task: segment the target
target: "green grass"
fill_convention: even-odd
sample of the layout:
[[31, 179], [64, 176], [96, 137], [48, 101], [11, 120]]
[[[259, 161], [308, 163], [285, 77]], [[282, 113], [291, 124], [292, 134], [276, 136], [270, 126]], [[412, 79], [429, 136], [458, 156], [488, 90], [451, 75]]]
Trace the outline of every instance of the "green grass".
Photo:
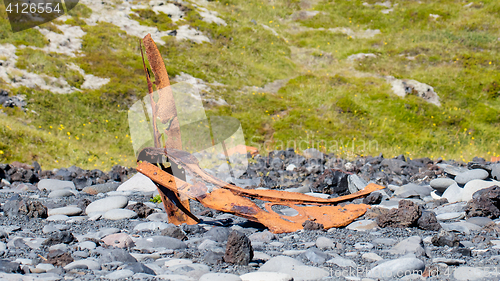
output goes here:
[[138, 9], [133, 11], [139, 15], [131, 14], [131, 18], [137, 21], [142, 25], [151, 26], [157, 27], [159, 31], [165, 31], [172, 30], [176, 28], [176, 26], [171, 19], [167, 15], [160, 11], [157, 15], [153, 10], [149, 9]]
[[19, 56], [16, 67], [29, 70], [31, 72], [39, 74], [46, 74], [55, 77], [63, 77], [70, 85], [78, 88], [83, 84], [84, 80], [83, 76], [77, 71], [69, 68], [67, 64], [72, 61], [66, 56], [53, 53], [48, 54], [43, 51], [30, 49], [29, 47], [24, 49], [18, 49], [16, 55]]
[[0, 157], [8, 161], [21, 161], [25, 162], [38, 161], [44, 169], [72, 165], [77, 165], [89, 169], [97, 168], [102, 169], [108, 169], [115, 164], [133, 165], [134, 161], [126, 120], [127, 112], [126, 107], [120, 107], [115, 103], [111, 103], [101, 98], [99, 94], [89, 92], [64, 95], [53, 94], [46, 91], [35, 91], [25, 88], [21, 88], [14, 94], [24, 94], [30, 102], [30, 111], [24, 113], [19, 110], [5, 109], [9, 114], [0, 125], [1, 136], [0, 141], [0, 148], [3, 152]]
[[[78, 141], [74, 141], [74, 134], [71, 139], [67, 134], [66, 130], [60, 131], [55, 128], [44, 130], [32, 124], [27, 124], [17, 120], [17, 118], [7, 117], [2, 117], [0, 120], [0, 158], [4, 161], [18, 161], [31, 163], [31, 161], [37, 161], [43, 164], [43, 169], [81, 164], [89, 168], [92, 166], [87, 164], [89, 158], [102, 159], [101, 154], [102, 150], [97, 147], [88, 147], [83, 143]], [[107, 165], [113, 164], [106, 160]]]
[[[251, 1], [214, 1], [209, 9], [217, 11], [228, 25], [224, 26], [204, 22], [194, 6], [188, 3], [186, 16], [174, 24], [167, 15], [149, 10], [138, 10], [131, 17], [143, 25], [156, 26], [163, 31], [187, 24], [203, 32], [212, 42], [200, 44], [178, 40], [170, 36], [162, 38], [166, 43], [159, 47], [171, 77], [184, 72], [211, 83], [218, 81], [226, 86], [215, 88], [211, 96], [224, 98], [230, 106], [206, 107], [207, 115], [232, 115], [241, 121], [248, 145], [259, 147], [263, 153], [275, 149], [284, 149], [295, 144], [298, 150], [314, 147], [345, 157], [383, 154], [387, 157], [404, 154], [412, 158], [423, 157], [469, 160], [475, 156], [488, 157], [500, 154], [498, 134], [500, 121], [500, 17], [500, 3], [494, 0], [486, 0], [465, 9], [463, 2], [450, 0], [430, 1], [391, 1], [398, 4], [390, 14], [383, 14], [384, 7], [373, 5], [378, 0], [321, 1], [311, 9], [322, 12], [307, 20], [291, 21], [290, 16], [300, 9], [300, 0], [278, 0], [273, 2]], [[88, 74], [110, 78], [110, 82], [98, 90], [89, 90], [67, 95], [59, 95], [36, 89], [14, 89], [13, 93], [26, 94], [29, 105], [27, 113], [4, 108], [8, 115], [0, 125], [4, 133], [0, 135], [0, 162], [37, 160], [46, 168], [74, 165], [90, 168], [108, 169], [116, 163], [134, 166], [127, 122], [127, 108], [147, 92], [138, 44], [139, 40], [107, 22], [88, 27], [83, 19], [90, 16], [90, 10], [80, 3], [65, 24], [78, 25], [88, 34], [83, 37], [82, 57], [72, 58], [57, 54], [49, 54], [29, 48], [18, 49], [18, 67], [56, 77], [64, 77], [72, 86], [79, 87], [83, 81], [81, 76], [65, 66], [69, 61], [78, 65]], [[392, 93], [390, 84], [380, 77], [389, 75], [402, 79], [412, 79], [434, 86], [443, 106], [437, 107], [414, 96], [399, 98]], [[41, 33], [34, 29], [12, 34], [5, 14], [0, 14], [0, 44], [8, 43], [42, 48], [47, 42]], [[356, 32], [368, 29], [379, 29], [382, 34], [366, 39], [354, 38], [327, 30], [336, 27], [348, 27]], [[241, 90], [245, 86], [262, 86], [274, 80], [292, 78], [276, 94]], [[351, 63], [346, 60], [349, 55], [361, 53], [375, 53], [377, 57]], [[57, 22], [45, 24], [44, 27], [58, 33]], [[273, 28], [279, 36], [264, 28], [261, 23]], [[296, 32], [297, 26], [311, 28]], [[373, 76], [361, 77], [358, 73], [369, 73]], [[441, 15], [436, 20], [430, 14]], [[363, 6], [364, 1], [374, 6]]]

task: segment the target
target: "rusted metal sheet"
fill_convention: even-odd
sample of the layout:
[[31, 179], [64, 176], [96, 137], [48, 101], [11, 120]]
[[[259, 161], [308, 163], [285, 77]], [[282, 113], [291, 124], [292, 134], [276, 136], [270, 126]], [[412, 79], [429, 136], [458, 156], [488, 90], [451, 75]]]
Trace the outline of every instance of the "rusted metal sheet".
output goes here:
[[[362, 204], [347, 204], [343, 206], [335, 206], [335, 204], [365, 196], [384, 187], [374, 184], [370, 184], [364, 189], [353, 194], [331, 199], [324, 199], [293, 192], [273, 190], [262, 190], [244, 189], [220, 180], [201, 169], [197, 159], [189, 153], [182, 150], [181, 134], [176, 106], [165, 65], [157, 47], [149, 33], [143, 40], [148, 60], [155, 78], [155, 92], [145, 63], [141, 45], [144, 69], [148, 86], [152, 112], [152, 120], [155, 148], [145, 148], [139, 153], [137, 170], [153, 180], [158, 188], [170, 222], [179, 225], [183, 223], [192, 224], [199, 223], [199, 219], [190, 212], [189, 199], [197, 200], [206, 207], [240, 216], [263, 224], [275, 233], [293, 232], [303, 228], [303, 224], [307, 221], [313, 221], [322, 225], [325, 229], [345, 226], [366, 212], [370, 205]], [[216, 130], [216, 135], [213, 131], [215, 125], [227, 125], [226, 121], [218, 122], [212, 121], [212, 133], [217, 137], [223, 148], [228, 164], [230, 155], [237, 153], [244, 156], [249, 151], [252, 155], [256, 153], [258, 149], [242, 145], [227, 149], [225, 142], [226, 137], [224, 133], [227, 128], [223, 126], [222, 130]], [[273, 210], [275, 206], [294, 208], [299, 213], [295, 216], [286, 216]], [[192, 184], [186, 182], [179, 170], [183, 170], [195, 177]], [[251, 199], [256, 199], [267, 201], [262, 208], [256, 205]], [[171, 163], [170, 167], [164, 167], [165, 160]], [[162, 133], [167, 139], [162, 143]], [[163, 133], [158, 129], [162, 127]], [[231, 176], [232, 170], [230, 165]]]
[[313, 197], [300, 193], [275, 190], [263, 190], [245, 189], [225, 182], [207, 173], [199, 167], [197, 159], [189, 153], [184, 151], [173, 149], [163, 149], [147, 148], [142, 151], [152, 159], [156, 159], [160, 155], [168, 155], [170, 161], [175, 164], [181, 166], [187, 171], [201, 180], [214, 185], [219, 188], [223, 188], [231, 190], [235, 194], [252, 198], [257, 199], [274, 202], [291, 201], [302, 204], [330, 204], [339, 203], [358, 198], [369, 195], [372, 191], [380, 190], [385, 187], [371, 183], [362, 190], [355, 193], [335, 198], [327, 199]]
[[[365, 213], [369, 206], [364, 204], [349, 204], [342, 206], [328, 206], [340, 202], [364, 196], [375, 190], [383, 189], [384, 187], [372, 184], [360, 192], [346, 196], [330, 199], [324, 199], [293, 192], [277, 191], [269, 193], [268, 190], [261, 190], [243, 189], [233, 185], [225, 184], [221, 186], [217, 185], [210, 193], [202, 179], [206, 180], [206, 175], [201, 176], [193, 185], [174, 177], [149, 162], [139, 162], [137, 170], [147, 176], [154, 182], [172, 191], [197, 201], [209, 208], [233, 214], [263, 224], [275, 233], [293, 232], [303, 228], [303, 223], [308, 220], [322, 224], [325, 229], [346, 226], [357, 218]], [[276, 205], [286, 206], [297, 210], [298, 216], [287, 216], [277, 213], [271, 208]], [[261, 209], [248, 198], [253, 198], [272, 202], [265, 204], [265, 209]]]
[[[159, 98], [155, 101], [153, 87], [144, 60], [144, 56], [142, 52], [142, 43], [141, 46], [141, 53], [143, 60], [143, 64], [146, 76], [152, 110], [152, 121], [154, 133], [154, 143], [156, 148], [165, 147], [178, 149], [182, 149], [181, 135], [177, 112], [167, 73], [166, 68], [160, 53], [150, 34], [149, 34], [142, 39], [145, 47], [148, 60], [155, 78], [156, 92]], [[164, 206], [169, 218], [169, 222], [178, 225], [184, 223], [191, 224], [195, 224], [198, 222], [185, 214], [190, 211], [189, 200], [181, 198], [176, 194], [167, 190], [163, 192], [160, 192]], [[167, 138], [164, 144], [161, 140], [161, 135], [158, 129], [158, 121], [164, 124], [169, 124], [163, 132]], [[167, 196], [171, 199], [167, 201]]]

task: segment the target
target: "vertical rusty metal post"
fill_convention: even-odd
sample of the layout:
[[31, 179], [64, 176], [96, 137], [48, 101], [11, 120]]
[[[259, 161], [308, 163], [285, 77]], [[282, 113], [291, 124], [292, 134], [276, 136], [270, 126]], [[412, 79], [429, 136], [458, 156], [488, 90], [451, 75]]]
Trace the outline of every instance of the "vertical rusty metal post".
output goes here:
[[[170, 85], [167, 71], [164, 62], [158, 49], [150, 34], [148, 34], [143, 39], [147, 57], [152, 71], [154, 75], [155, 79], [154, 83], [158, 94], [158, 101], [154, 102], [153, 94], [148, 75], [147, 74], [148, 88], [150, 92], [152, 111], [153, 109], [154, 138], [155, 147], [161, 145], [161, 135], [156, 127], [157, 121], [170, 125], [164, 132], [167, 139], [163, 145], [167, 148], [182, 149], [182, 145], [180, 127], [175, 103], [172, 91]], [[183, 212], [170, 200], [160, 191], [164, 206], [169, 218], [169, 222], [178, 225], [183, 223], [190, 224], [198, 223]], [[174, 200], [180, 202], [188, 211], [190, 210], [189, 199], [185, 198], [179, 198], [179, 194], [172, 194], [180, 200]]]
[[[146, 66], [144, 59], [144, 55], [141, 42], [139, 42], [140, 44], [141, 55], [145, 74], [148, 86], [148, 91], [150, 99], [150, 101], [152, 109], [152, 116], [156, 116], [156, 110], [157, 112], [156, 106], [153, 95], [154, 95], [154, 92], [152, 83], [150, 79], [149, 71]], [[161, 136], [158, 130], [156, 118], [153, 118], [152, 122], [153, 130], [154, 144], [156, 148], [161, 148], [161, 144], [160, 139]], [[147, 117], [146, 109], [144, 109]]]

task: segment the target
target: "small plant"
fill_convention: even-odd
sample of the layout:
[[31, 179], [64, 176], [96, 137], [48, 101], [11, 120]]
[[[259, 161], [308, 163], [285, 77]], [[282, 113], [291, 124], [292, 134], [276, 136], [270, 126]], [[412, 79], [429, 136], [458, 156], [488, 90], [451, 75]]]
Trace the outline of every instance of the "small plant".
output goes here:
[[161, 196], [159, 195], [158, 195], [154, 196], [154, 197], [150, 199], [150, 202], [158, 203], [162, 202]]

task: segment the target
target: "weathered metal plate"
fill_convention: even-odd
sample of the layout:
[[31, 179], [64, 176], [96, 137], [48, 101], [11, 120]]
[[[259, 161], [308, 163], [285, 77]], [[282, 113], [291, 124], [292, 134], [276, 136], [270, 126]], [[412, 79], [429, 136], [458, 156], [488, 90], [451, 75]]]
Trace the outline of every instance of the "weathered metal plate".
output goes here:
[[[346, 226], [357, 218], [365, 213], [370, 206], [365, 204], [350, 204], [343, 206], [328, 206], [328, 205], [364, 196], [375, 190], [383, 189], [384, 187], [373, 184], [361, 191], [354, 194], [331, 199], [324, 199], [293, 192], [279, 191], [269, 193], [264, 190], [243, 189], [235, 186], [227, 184], [210, 192], [202, 181], [197, 181], [193, 185], [178, 179], [147, 162], [139, 162], [137, 169], [156, 183], [163, 186], [172, 191], [188, 198], [198, 201], [206, 207], [216, 210], [229, 213], [261, 223], [275, 233], [293, 232], [303, 228], [302, 224], [308, 220], [322, 224], [325, 229]], [[297, 210], [298, 215], [292, 217], [279, 214], [272, 210], [272, 205], [283, 205]], [[260, 208], [253, 202], [246, 197], [254, 198], [266, 201], [273, 201], [273, 203], [266, 203], [265, 210]]]
[[[145, 64], [144, 64], [153, 114], [154, 143], [157, 148], [162, 147], [166, 147], [178, 149], [182, 149], [182, 143], [179, 123], [177, 115], [177, 111], [172, 92], [170, 86], [168, 74], [164, 63], [160, 53], [150, 34], [149, 34], [142, 39], [145, 47], [148, 60], [155, 78], [155, 84], [157, 88], [158, 100], [155, 102], [153, 98], [153, 90]], [[171, 200], [166, 200], [166, 194], [160, 192], [164, 206], [169, 218], [169, 222], [178, 225], [184, 223], [191, 224], [195, 224], [198, 222], [187, 216], [185, 212], [181, 211]], [[183, 198], [179, 199], [178, 195], [174, 193], [169, 195], [185, 207], [186, 211], [190, 211], [189, 200]], [[164, 134], [167, 138], [163, 144], [161, 141], [161, 135], [158, 129], [159, 125], [158, 122], [162, 123], [164, 127], [169, 128], [164, 130]]]

